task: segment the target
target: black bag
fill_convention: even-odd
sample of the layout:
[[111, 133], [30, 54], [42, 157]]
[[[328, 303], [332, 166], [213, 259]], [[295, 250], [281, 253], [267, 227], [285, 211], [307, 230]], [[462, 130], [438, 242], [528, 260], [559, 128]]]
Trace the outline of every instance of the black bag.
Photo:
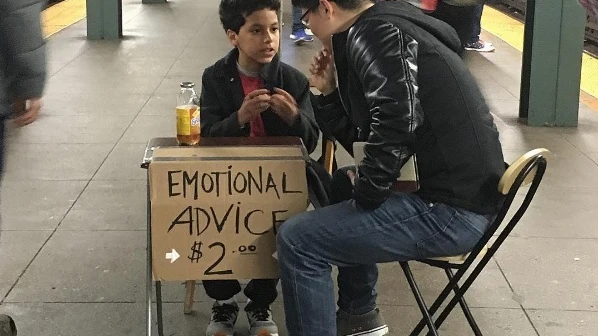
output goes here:
[[306, 174], [308, 189], [308, 196], [311, 203], [315, 208], [319, 208], [330, 205], [330, 193], [331, 177], [320, 163], [310, 158], [310, 160], [307, 164], [306, 169]]

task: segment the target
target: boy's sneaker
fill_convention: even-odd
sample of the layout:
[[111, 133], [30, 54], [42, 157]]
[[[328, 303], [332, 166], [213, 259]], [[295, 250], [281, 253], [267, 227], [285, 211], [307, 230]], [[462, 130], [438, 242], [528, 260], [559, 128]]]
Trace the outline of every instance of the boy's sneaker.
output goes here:
[[478, 42], [467, 43], [464, 47], [465, 50], [475, 51], [482, 52], [492, 52], [496, 49], [495, 48], [491, 43], [486, 43], [481, 40], [476, 41]]
[[313, 31], [312, 33], [311, 29], [307, 28], [306, 27], [305, 32], [308, 36], [314, 36]]
[[278, 329], [275, 323], [272, 318], [272, 313], [269, 307], [260, 307], [255, 305], [250, 302], [245, 309], [246, 311], [250, 327], [249, 334], [251, 336], [278, 336]]
[[217, 301], [213, 304], [211, 319], [206, 331], [206, 336], [233, 336], [234, 332], [234, 326], [236, 322], [239, 312], [239, 308], [236, 302], [232, 304], [225, 303], [221, 303]]
[[296, 31], [295, 31], [290, 35], [290, 39], [294, 41], [297, 45], [298, 44], [305, 42], [309, 42], [313, 41], [313, 37], [307, 34], [306, 29], [301, 29]]
[[351, 315], [341, 310], [337, 310], [337, 336], [379, 336], [388, 335], [389, 331], [388, 327], [385, 323], [381, 314], [377, 308], [363, 315]]
[[0, 336], [17, 336], [17, 329], [15, 324], [12, 318], [9, 316], [2, 314], [0, 314]]

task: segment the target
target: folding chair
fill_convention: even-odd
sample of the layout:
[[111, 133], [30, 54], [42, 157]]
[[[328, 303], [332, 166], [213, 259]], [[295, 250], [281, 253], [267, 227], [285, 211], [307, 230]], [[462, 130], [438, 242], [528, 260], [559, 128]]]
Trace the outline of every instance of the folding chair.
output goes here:
[[[449, 281], [430, 308], [428, 308], [420, 292], [410, 268], [408, 262], [400, 262], [401, 266], [413, 293], [423, 317], [410, 335], [413, 336], [418, 335], [426, 325], [429, 330], [428, 335], [438, 335], [438, 329], [458, 303], [475, 335], [481, 336], [482, 334], [465, 300], [464, 295], [524, 214], [533, 198], [545, 172], [547, 163], [546, 157], [550, 152], [546, 149], [541, 148], [530, 151], [519, 158], [510, 165], [500, 180], [498, 186], [498, 191], [505, 196], [501, 207], [495, 219], [484, 235], [471, 252], [466, 255], [416, 260], [434, 267], [442, 268], [445, 272]], [[488, 243], [501, 226], [520, 188], [526, 185], [530, 185], [520, 206], [500, 232], [493, 243]], [[454, 292], [454, 296], [434, 321], [433, 317], [450, 294], [452, 290]], [[482, 257], [476, 265], [472, 266], [477, 257]], [[472, 268], [470, 275], [464, 275]], [[462, 285], [458, 282], [464, 277]]]

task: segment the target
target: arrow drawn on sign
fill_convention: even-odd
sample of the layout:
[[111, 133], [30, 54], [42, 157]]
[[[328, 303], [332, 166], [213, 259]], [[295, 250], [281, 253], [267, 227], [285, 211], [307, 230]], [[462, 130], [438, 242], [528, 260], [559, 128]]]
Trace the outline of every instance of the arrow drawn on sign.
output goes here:
[[165, 258], [171, 260], [171, 263], [174, 263], [180, 256], [174, 248], [173, 248], [171, 253], [166, 253]]

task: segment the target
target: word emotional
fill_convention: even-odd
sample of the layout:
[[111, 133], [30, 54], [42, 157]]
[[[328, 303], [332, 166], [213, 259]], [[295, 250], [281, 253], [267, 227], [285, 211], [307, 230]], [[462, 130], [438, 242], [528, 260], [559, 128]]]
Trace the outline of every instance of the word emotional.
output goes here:
[[199, 199], [201, 194], [214, 194], [218, 197], [226, 195], [254, 195], [274, 193], [278, 199], [281, 199], [281, 194], [301, 193], [301, 191], [294, 190], [290, 190], [287, 181], [287, 172], [270, 172], [264, 173], [264, 169], [260, 165], [257, 171], [246, 170], [242, 171], [234, 171], [232, 165], [228, 165], [228, 171], [206, 172], [177, 170], [175, 171], [168, 171], [168, 185], [169, 197], [181, 197], [186, 198], [191, 197], [195, 200]]

